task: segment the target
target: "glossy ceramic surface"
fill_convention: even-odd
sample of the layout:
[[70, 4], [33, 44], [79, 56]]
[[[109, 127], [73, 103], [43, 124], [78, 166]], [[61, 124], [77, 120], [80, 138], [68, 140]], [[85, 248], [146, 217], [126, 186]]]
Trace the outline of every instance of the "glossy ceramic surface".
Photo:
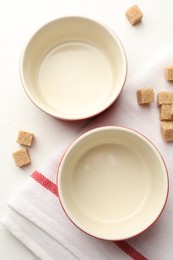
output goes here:
[[64, 17], [53, 21], [45, 25], [36, 32], [31, 38], [24, 49], [21, 59], [20, 68], [21, 79], [25, 90], [32, 101], [42, 110], [55, 117], [67, 120], [76, 120], [91, 117], [101, 112], [110, 106], [116, 99], [119, 95], [125, 82], [127, 70], [127, 65], [125, 53], [121, 43], [117, 36], [105, 25], [100, 22], [88, 18], [80, 17]]
[[63, 157], [59, 168], [58, 177], [58, 185], [60, 200], [66, 213], [73, 223], [81, 229], [89, 234], [99, 238], [111, 240], [120, 240], [132, 237], [144, 231], [152, 224], [156, 221], [163, 209], [167, 199], [168, 189], [168, 177], [166, 168], [160, 153], [150, 141], [140, 134], [130, 129], [119, 127], [101, 127], [90, 131], [80, 137], [72, 144]]

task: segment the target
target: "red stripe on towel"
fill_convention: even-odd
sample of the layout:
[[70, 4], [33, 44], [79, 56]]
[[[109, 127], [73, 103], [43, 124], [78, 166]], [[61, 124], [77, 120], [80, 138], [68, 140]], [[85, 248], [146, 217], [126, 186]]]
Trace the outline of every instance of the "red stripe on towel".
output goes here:
[[31, 176], [31, 177], [45, 188], [50, 191], [55, 195], [58, 196], [58, 192], [57, 185], [43, 175], [37, 171], [34, 171]]
[[[57, 185], [43, 175], [37, 171], [34, 171], [31, 177], [45, 188], [51, 192], [58, 197], [58, 190]], [[126, 242], [124, 241], [115, 241], [114, 243], [125, 253], [133, 259], [136, 260], [149, 260], [139, 252]]]
[[123, 251], [133, 259], [136, 260], [148, 260], [148, 259], [135, 249], [125, 241], [115, 241], [114, 243]]

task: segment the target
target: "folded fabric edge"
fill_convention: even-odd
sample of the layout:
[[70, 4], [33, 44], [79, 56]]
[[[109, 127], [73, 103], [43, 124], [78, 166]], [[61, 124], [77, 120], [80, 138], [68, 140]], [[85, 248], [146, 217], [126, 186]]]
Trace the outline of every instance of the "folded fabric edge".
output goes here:
[[[20, 217], [18, 213], [10, 209], [9, 209], [8, 213], [1, 219], [1, 222], [15, 238], [16, 238], [27, 248], [32, 251], [32, 253], [38, 257], [40, 259], [45, 259], [45, 255], [47, 260], [51, 260], [51, 259], [44, 249], [45, 248], [42, 248], [36, 243], [35, 242], [30, 234], [26, 232], [23, 232], [22, 224], [21, 226], [20, 226], [15, 223], [16, 222], [11, 220], [13, 220], [19, 217]], [[26, 219], [25, 221], [27, 221]]]
[[[21, 225], [22, 227], [22, 222], [27, 222], [28, 224], [33, 226], [33, 228], [39, 230], [44, 233], [44, 236], [48, 236], [51, 240], [55, 241], [59, 245], [72, 256], [78, 259], [75, 252], [76, 251], [75, 247], [71, 244], [69, 243], [69, 239], [67, 239], [65, 244], [63, 244], [62, 237], [63, 232], [64, 234], [64, 230], [61, 225], [57, 226], [56, 221], [55, 221], [48, 216], [43, 213], [45, 212], [40, 212], [39, 208], [33, 206], [28, 199], [32, 198], [30, 197], [32, 196], [26, 197], [25, 196], [25, 200], [18, 192], [18, 195], [17, 195], [10, 200], [9, 199], [8, 205], [11, 212], [15, 212], [16, 213], [15, 218], [20, 216], [21, 222], [20, 226]], [[54, 186], [56, 185], [45, 177], [46, 181], [45, 185], [41, 185], [32, 177], [30, 177], [30, 185], [34, 185], [32, 190], [32, 194], [29, 195], [33, 195], [37, 196], [37, 193], [39, 188], [44, 189], [48, 192], [46, 196], [49, 196], [49, 191], [51, 196], [54, 195], [52, 198], [56, 200], [59, 204], [59, 202], [56, 198], [57, 194], [54, 193]], [[12, 216], [6, 215], [7, 218], [11, 218], [12, 220]], [[14, 223], [14, 220], [9, 222], [9, 224]], [[58, 228], [60, 232], [55, 232]], [[28, 189], [27, 185], [24, 189]], [[22, 229], [20, 229], [23, 233], [24, 233]], [[52, 223], [52, 225], [49, 224]], [[57, 227], [56, 229], [54, 228]]]

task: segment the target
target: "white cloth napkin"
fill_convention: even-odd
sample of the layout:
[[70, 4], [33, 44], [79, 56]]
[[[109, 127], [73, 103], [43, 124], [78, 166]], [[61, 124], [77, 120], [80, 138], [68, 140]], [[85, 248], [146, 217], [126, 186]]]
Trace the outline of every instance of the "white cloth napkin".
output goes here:
[[164, 67], [173, 63], [173, 49], [168, 49], [157, 56], [146, 69], [145, 71], [140, 71], [138, 75], [134, 75], [133, 80], [127, 83], [115, 104], [105, 112], [92, 120], [85, 129], [84, 131], [103, 125], [116, 125], [127, 126], [140, 132], [150, 139], [157, 147], [160, 151], [166, 163], [170, 180], [170, 190], [167, 204], [162, 214], [156, 223], [146, 231], [140, 235], [127, 241], [112, 242], [100, 240], [89, 236], [82, 232], [71, 223], [62, 210], [59, 202], [55, 183], [58, 164], [66, 145], [62, 146], [56, 153], [52, 155], [46, 164], [32, 174], [28, 181], [9, 202], [9, 212], [2, 219], [3, 224], [24, 244], [39, 258], [45, 260], [51, 260], [58, 259], [62, 260], [75, 259], [88, 260], [97, 259], [101, 260], [126, 259], [133, 259], [144, 260], [148, 259], [159, 260], [173, 260], [173, 249], [172, 245], [173, 235], [173, 223], [172, 219], [173, 213], [173, 172], [173, 158], [172, 160], [173, 143], [165, 143], [161, 137], [160, 130], [159, 109], [155, 103], [148, 106], [138, 106], [136, 96], [136, 89], [144, 87], [154, 87], [155, 97], [159, 91], [173, 91], [173, 85], [164, 79]]

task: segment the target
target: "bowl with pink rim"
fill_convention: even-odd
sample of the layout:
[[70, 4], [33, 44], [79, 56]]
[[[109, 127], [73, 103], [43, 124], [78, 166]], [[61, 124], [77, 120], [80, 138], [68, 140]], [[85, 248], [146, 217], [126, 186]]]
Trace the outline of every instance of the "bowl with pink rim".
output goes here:
[[26, 93], [35, 105], [45, 112], [57, 118], [67, 120], [78, 120], [91, 117], [100, 113], [106, 109], [117, 99], [125, 83], [127, 71], [127, 62], [125, 52], [122, 43], [116, 34], [105, 24], [101, 21], [92, 18], [76, 16], [69, 16], [56, 19], [45, 24], [34, 33], [27, 42], [22, 52], [20, 62], [20, 75], [23, 87]]
[[110, 240], [121, 240], [130, 238], [139, 234], [147, 229], [158, 219], [164, 208], [168, 197], [169, 183], [167, 169], [162, 157], [157, 148], [145, 137], [141, 134], [133, 130], [124, 127], [110, 126], [106, 126], [93, 129], [85, 133], [75, 140], [67, 150], [63, 156], [58, 170], [57, 181], [60, 202], [66, 214], [73, 223], [80, 229], [90, 235], [101, 239]]

